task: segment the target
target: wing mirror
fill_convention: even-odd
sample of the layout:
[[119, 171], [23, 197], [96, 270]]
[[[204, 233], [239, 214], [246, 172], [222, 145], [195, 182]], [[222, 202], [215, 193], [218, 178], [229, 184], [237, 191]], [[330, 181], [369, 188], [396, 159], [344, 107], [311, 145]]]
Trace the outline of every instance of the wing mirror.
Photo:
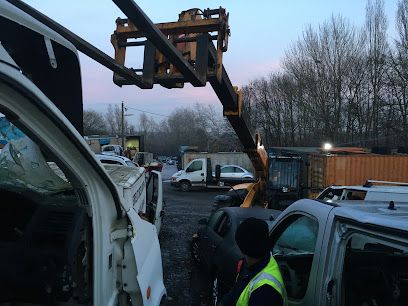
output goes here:
[[203, 218], [198, 221], [199, 225], [207, 225], [208, 223], [208, 219], [207, 218]]

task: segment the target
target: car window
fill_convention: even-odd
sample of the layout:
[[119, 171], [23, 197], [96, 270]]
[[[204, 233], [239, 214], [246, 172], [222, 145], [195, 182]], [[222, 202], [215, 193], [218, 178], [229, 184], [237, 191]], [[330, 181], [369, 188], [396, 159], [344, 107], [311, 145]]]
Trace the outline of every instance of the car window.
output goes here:
[[202, 161], [194, 161], [193, 163], [189, 165], [189, 166], [186, 170], [186, 172], [192, 172], [202, 170]]
[[244, 173], [245, 171], [238, 167], [234, 167], [234, 172], [237, 173]]
[[217, 211], [212, 214], [208, 222], [208, 227], [215, 231], [217, 231], [218, 228], [216, 227], [219, 225], [222, 215], [223, 217], [224, 211], [220, 210], [222, 211]]
[[221, 168], [221, 173], [234, 173], [234, 167], [230, 166], [225, 167]]
[[216, 233], [217, 232], [221, 237], [225, 237], [227, 235], [231, 228], [231, 220], [229, 216], [225, 213], [222, 217], [217, 227]]
[[114, 147], [112, 146], [106, 146], [108, 147], [104, 147], [103, 150], [104, 152], [113, 151], [114, 151]]
[[272, 249], [272, 253], [279, 264], [285, 284], [289, 298], [298, 300], [303, 298], [306, 293], [309, 281], [309, 277], [313, 261], [318, 233], [318, 222], [313, 218], [303, 215], [298, 214], [291, 216], [288, 220], [283, 222], [275, 231], [280, 234], [276, 237]]
[[298, 188], [299, 181], [300, 165], [299, 161], [297, 160], [285, 158], [279, 158], [277, 159], [269, 159], [269, 175], [268, 184], [273, 188], [281, 188], [283, 187]]
[[366, 191], [354, 190], [347, 190], [346, 194], [345, 195], [345, 199], [343, 200], [364, 200], [367, 192]]
[[345, 244], [346, 248], [343, 258], [343, 269], [338, 279], [342, 279], [341, 284], [340, 296], [342, 301], [339, 305], [392, 305], [399, 306], [408, 305], [408, 296], [404, 293], [407, 287], [406, 276], [408, 273], [408, 250], [407, 246], [396, 244], [376, 237], [354, 233]]
[[[56, 225], [60, 222], [65, 226], [71, 219], [67, 216], [80, 202], [74, 189], [69, 175], [65, 172], [60, 164], [42, 144], [37, 143], [7, 119], [4, 115], [0, 112], [0, 139], [5, 145], [1, 151], [0, 156], [0, 201], [2, 208], [0, 215], [0, 241], [18, 241], [19, 245], [24, 245], [23, 239], [31, 235], [29, 231], [38, 232], [43, 231], [39, 226], [45, 226], [49, 234], [37, 239], [36, 243], [48, 243], [52, 244], [60, 228]], [[38, 221], [39, 218], [50, 218], [50, 222], [44, 224]], [[23, 130], [29, 132], [29, 127]], [[39, 227], [28, 228], [35, 225]], [[10, 248], [5, 252], [10, 252]]]
[[343, 191], [342, 189], [335, 189], [329, 188], [321, 194], [318, 198], [319, 199], [325, 201], [333, 201], [340, 200], [342, 195]]

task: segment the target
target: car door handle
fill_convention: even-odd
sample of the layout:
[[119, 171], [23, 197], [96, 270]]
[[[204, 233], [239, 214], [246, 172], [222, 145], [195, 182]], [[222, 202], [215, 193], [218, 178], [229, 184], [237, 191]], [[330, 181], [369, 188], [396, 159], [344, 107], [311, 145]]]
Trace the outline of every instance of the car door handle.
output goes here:
[[201, 173], [201, 176], [204, 176], [204, 173]]

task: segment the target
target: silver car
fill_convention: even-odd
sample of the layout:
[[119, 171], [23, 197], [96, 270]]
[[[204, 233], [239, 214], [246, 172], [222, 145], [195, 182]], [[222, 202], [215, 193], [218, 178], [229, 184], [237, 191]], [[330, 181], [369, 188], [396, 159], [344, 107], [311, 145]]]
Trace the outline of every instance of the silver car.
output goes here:
[[[252, 181], [255, 179], [254, 174], [242, 167], [238, 165], [236, 165], [230, 164], [232, 165], [227, 165], [221, 166], [221, 169], [220, 178], [224, 180], [240, 182], [245, 181]], [[213, 173], [213, 176], [215, 176], [215, 173]]]

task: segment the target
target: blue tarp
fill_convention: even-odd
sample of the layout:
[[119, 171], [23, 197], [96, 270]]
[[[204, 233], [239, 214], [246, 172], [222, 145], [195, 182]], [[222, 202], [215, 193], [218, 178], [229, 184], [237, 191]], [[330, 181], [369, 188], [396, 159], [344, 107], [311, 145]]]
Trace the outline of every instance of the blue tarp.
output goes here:
[[102, 147], [102, 145], [106, 145], [110, 144], [110, 138], [103, 138], [99, 139], [99, 142]]
[[20, 138], [25, 137], [24, 133], [19, 129], [12, 124], [4, 117], [0, 117], [0, 142], [2, 143], [6, 143], [11, 140], [15, 140]]

